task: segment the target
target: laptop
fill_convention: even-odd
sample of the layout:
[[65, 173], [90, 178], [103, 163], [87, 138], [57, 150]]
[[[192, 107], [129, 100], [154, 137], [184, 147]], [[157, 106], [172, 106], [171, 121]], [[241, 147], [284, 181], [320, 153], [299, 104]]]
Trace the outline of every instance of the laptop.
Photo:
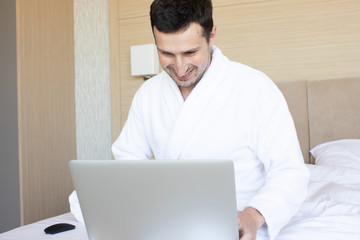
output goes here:
[[93, 240], [110, 240], [114, 239], [121, 240], [239, 240], [233, 163], [229, 160], [73, 160], [69, 163], [74, 186], [78, 196], [84, 219], [89, 239]]

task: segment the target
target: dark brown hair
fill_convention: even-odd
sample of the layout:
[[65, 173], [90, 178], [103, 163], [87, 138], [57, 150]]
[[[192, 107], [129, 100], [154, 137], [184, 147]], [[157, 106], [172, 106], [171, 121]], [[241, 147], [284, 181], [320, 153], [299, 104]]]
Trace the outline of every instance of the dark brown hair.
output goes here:
[[211, 0], [154, 0], [150, 8], [150, 16], [151, 26], [154, 31], [154, 26], [161, 32], [168, 33], [172, 33], [183, 30], [187, 29], [191, 23], [198, 23], [203, 29], [203, 35], [209, 43], [210, 34], [212, 30], [213, 26], [212, 9], [212, 4]]

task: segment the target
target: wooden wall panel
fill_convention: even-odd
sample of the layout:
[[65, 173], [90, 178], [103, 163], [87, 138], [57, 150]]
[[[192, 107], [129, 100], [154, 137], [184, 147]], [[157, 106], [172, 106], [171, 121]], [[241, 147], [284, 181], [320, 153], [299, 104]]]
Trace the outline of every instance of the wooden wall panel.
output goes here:
[[149, 17], [150, 6], [152, 2], [152, 0], [139, 0], [133, 1], [117, 0], [120, 2], [119, 9], [120, 14], [119, 17], [121, 19], [126, 19], [144, 17], [144, 16], [149, 18], [150, 16]]
[[[121, 73], [120, 77], [121, 85], [121, 91], [119, 95], [121, 98], [121, 121], [123, 125], [126, 120], [128, 115], [128, 111], [131, 104], [132, 99], [136, 91], [144, 81], [142, 77], [132, 77], [130, 71], [130, 45], [136, 45], [154, 43], [149, 19], [145, 15], [144, 17], [125, 19], [120, 19], [119, 23], [120, 31], [120, 65]], [[125, 33], [132, 33], [130, 34], [121, 34], [122, 32]], [[135, 27], [136, 31], [133, 31]]]
[[118, 135], [121, 130], [121, 112], [121, 103], [119, 94], [121, 91], [121, 87], [120, 76], [121, 72], [120, 65], [120, 47], [119, 40], [120, 36], [119, 25], [119, 0], [108, 0], [109, 12], [109, 38], [110, 60], [110, 90], [111, 112], [111, 141], [114, 142]]
[[360, 75], [360, 17], [360, 2], [355, 0], [335, 1], [324, 0], [320, 1], [301, 0], [293, 1], [278, 0], [274, 1], [256, 2], [252, 4], [240, 4], [232, 6], [230, 10], [225, 7], [219, 7], [214, 10], [215, 23], [218, 27], [216, 43], [229, 58], [249, 65], [261, 70], [267, 74], [275, 81], [293, 81], [305, 79], [316, 80], [355, 77]]
[[[276, 82], [282, 81], [315, 80], [360, 77], [360, 0], [321, 0], [317, 1], [305, 0], [296, 0], [292, 1], [282, 0], [213, 0], [214, 12], [214, 21], [217, 28], [217, 37], [214, 43], [231, 59], [249, 65], [266, 73]], [[149, 7], [152, 0], [141, 0], [125, 1], [119, 0], [119, 35], [120, 55], [118, 64], [121, 70], [120, 77], [121, 91], [111, 92], [120, 98], [121, 108], [112, 108], [112, 113], [121, 112], [121, 120], [112, 124], [118, 126], [113, 134], [118, 136], [120, 128], [125, 122], [133, 94], [142, 82], [141, 78], [135, 78], [130, 75], [130, 60], [129, 49], [131, 45], [153, 43], [149, 20]]]
[[73, 0], [17, 0], [17, 38], [18, 84], [19, 139], [20, 180], [22, 224], [26, 224], [42, 219], [69, 211], [68, 197], [73, 188], [67, 161], [76, 158], [74, 73], [73, 12]]

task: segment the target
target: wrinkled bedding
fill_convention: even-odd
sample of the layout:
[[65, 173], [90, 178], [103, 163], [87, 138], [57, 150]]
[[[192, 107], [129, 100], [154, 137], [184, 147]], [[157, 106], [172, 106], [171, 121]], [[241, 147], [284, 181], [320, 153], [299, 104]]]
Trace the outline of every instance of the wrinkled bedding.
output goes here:
[[[360, 170], [351, 168], [332, 166], [319, 166], [318, 165], [307, 165], [311, 173], [311, 177], [307, 199], [302, 205], [297, 214], [281, 231], [276, 240], [337, 240], [341, 239], [352, 240], [360, 240]], [[82, 223], [78, 222], [72, 213], [61, 215], [17, 228], [7, 232], [0, 234], [0, 239], [27, 239], [31, 240], [44, 239], [54, 239], [83, 240], [87, 239], [85, 227]], [[53, 235], [46, 235], [43, 230], [47, 226], [62, 222], [67, 222], [76, 225], [76, 229], [66, 232]]]
[[282, 230], [276, 239], [281, 240], [305, 240], [303, 239], [334, 240], [342, 239], [351, 240], [360, 240], [360, 170], [343, 167], [327, 166], [307, 165], [311, 173], [307, 199], [302, 205], [297, 214]]

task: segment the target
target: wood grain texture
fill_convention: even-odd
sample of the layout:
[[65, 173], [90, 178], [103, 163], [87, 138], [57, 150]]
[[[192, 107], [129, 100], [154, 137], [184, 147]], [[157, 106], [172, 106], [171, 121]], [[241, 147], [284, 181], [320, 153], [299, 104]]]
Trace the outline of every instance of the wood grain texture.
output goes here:
[[76, 158], [75, 125], [74, 61], [73, 22], [73, 0], [17, 0], [17, 48], [18, 82], [19, 150], [20, 172], [21, 210], [22, 224], [26, 224], [42, 219], [69, 211], [68, 197], [73, 188], [67, 161]]
[[[249, 65], [262, 71], [268, 75], [276, 82], [284, 81], [317, 80], [360, 77], [360, 0], [321, 0], [317, 1], [305, 0], [295, 0], [291, 1], [281, 0], [213, 0], [214, 12], [214, 22], [217, 27], [217, 35], [215, 44], [222, 49], [223, 53], [231, 59]], [[142, 82], [142, 78], [135, 78], [130, 75], [130, 57], [129, 50], [131, 45], [153, 43], [153, 39], [149, 19], [149, 7], [152, 0], [136, 0], [132, 1], [119, 1], [119, 37], [120, 55], [118, 65], [121, 69], [120, 78], [121, 90], [116, 89], [111, 93], [120, 97], [120, 108], [112, 108], [112, 114], [121, 114], [121, 122], [113, 123], [113, 135], [118, 135], [119, 131], [126, 120], [133, 95]]]
[[130, 62], [130, 45], [136, 45], [154, 43], [149, 18], [144, 16], [144, 17], [135, 18], [127, 19], [122, 19], [119, 21], [120, 33], [120, 65], [121, 73], [120, 77], [121, 87], [121, 91], [119, 95], [121, 98], [121, 107], [122, 125], [124, 124], [127, 118], [132, 99], [136, 91], [144, 81], [142, 77], [132, 77], [130, 71], [131, 67]]
[[256, 68], [266, 73], [275, 81], [317, 80], [355, 77], [360, 75], [360, 21], [360, 2], [355, 0], [335, 1], [324, 0], [320, 1], [299, 0], [291, 1], [278, 0], [257, 2], [250, 4], [243, 4], [233, 5], [230, 12], [228, 7], [219, 7], [214, 10], [215, 23], [218, 27], [218, 32], [216, 43], [230, 59], [241, 62]]

